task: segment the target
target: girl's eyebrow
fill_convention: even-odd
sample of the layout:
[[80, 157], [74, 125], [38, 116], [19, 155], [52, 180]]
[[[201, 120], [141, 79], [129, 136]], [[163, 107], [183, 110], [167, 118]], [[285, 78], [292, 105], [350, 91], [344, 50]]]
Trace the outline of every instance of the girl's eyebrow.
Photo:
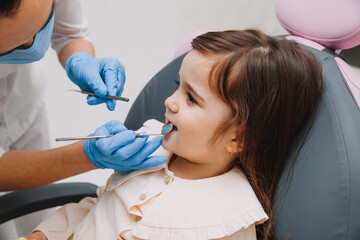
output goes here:
[[[189, 83], [185, 82], [183, 82], [185, 88], [189, 90], [194, 96], [195, 97], [199, 100], [203, 102], [205, 102], [205, 100], [199, 95], [197, 91], [193, 88], [192, 87]], [[178, 75], [179, 83], [180, 81], [180, 76]]]

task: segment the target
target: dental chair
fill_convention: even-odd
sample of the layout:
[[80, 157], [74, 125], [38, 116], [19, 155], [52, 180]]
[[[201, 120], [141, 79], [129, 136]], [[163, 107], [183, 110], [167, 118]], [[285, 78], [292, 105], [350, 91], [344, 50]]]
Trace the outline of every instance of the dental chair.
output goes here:
[[[276, 14], [279, 21], [291, 35], [280, 37], [299, 42], [300, 46], [312, 52], [320, 62], [323, 68], [325, 87], [313, 126], [295, 163], [289, 158], [288, 165], [284, 171], [278, 187], [274, 209], [274, 226], [277, 239], [307, 240], [311, 239], [322, 240], [360, 240], [360, 97], [360, 77], [354, 71], [339, 55], [335, 53], [335, 49], [347, 49], [360, 45], [360, 0], [355, 0], [278, 0], [276, 4]], [[190, 47], [181, 46], [182, 52], [177, 51], [178, 57], [171, 62], [150, 80], [136, 99], [126, 119], [125, 124], [129, 129], [138, 129], [147, 120], [151, 118], [163, 121], [165, 111], [164, 100], [174, 92], [176, 88], [175, 81], [183, 59]], [[189, 44], [189, 40], [183, 44]], [[289, 175], [291, 169], [293, 173]]]
[[[303, 47], [314, 53], [322, 65], [324, 72], [325, 88], [314, 124], [295, 164], [290, 161], [280, 182], [274, 210], [274, 221], [275, 233], [278, 239], [309, 240], [307, 239], [328, 240], [355, 240], [360, 239], [360, 181], [360, 112], [359, 108], [360, 86], [360, 79], [344, 61], [333, 50], [351, 48], [360, 44], [360, 0], [277, 0], [276, 11], [279, 21], [290, 34], [287, 38], [298, 42]], [[189, 48], [182, 48], [183, 50], [177, 53], [177, 57], [151, 79], [138, 96], [128, 114], [124, 124], [130, 129], [138, 129], [147, 120], [153, 118], [163, 122], [165, 110], [164, 100], [176, 90], [175, 82], [181, 63]], [[7, 213], [3, 206], [10, 206], [8, 202], [21, 205], [34, 189], [18, 191], [10, 194], [24, 194], [3, 200], [0, 196], [0, 223], [23, 214], [18, 213], [15, 206], [12, 214]], [[82, 195], [95, 194], [96, 187], [90, 186], [89, 192]], [[335, 18], [340, 13], [344, 14], [341, 25]], [[38, 189], [41, 193], [56, 184], [52, 184]], [[288, 172], [292, 167], [293, 173], [288, 179]], [[68, 189], [65, 185], [62, 191], [66, 193]], [[83, 196], [78, 196], [74, 201], [79, 201]], [[41, 199], [38, 205], [45, 206]], [[65, 204], [65, 199], [57, 205]], [[336, 6], [335, 10], [327, 7]]]
[[61, 206], [68, 203], [74, 202], [78, 202], [85, 197], [89, 196], [96, 197], [96, 190], [98, 186], [88, 183], [73, 182], [71, 183], [61, 183], [51, 184], [40, 187], [10, 192], [0, 197], [0, 224], [4, 223], [13, 219], [38, 211], [54, 207]]

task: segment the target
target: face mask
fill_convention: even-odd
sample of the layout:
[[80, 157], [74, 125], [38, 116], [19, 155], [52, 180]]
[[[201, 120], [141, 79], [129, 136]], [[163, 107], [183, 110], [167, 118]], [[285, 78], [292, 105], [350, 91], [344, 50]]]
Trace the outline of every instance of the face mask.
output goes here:
[[34, 62], [39, 60], [44, 57], [45, 54], [49, 47], [53, 30], [54, 22], [54, 12], [52, 16], [48, 22], [40, 31], [36, 33], [34, 41], [31, 47], [26, 49], [15, 49], [7, 53], [0, 55], [0, 64], [24, 64]]

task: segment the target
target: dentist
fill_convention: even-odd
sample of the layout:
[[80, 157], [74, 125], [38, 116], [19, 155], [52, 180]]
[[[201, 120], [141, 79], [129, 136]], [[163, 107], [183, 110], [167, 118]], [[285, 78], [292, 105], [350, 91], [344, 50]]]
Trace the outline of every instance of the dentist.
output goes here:
[[5, 191], [35, 187], [53, 182], [61, 179], [97, 168], [109, 168], [121, 171], [129, 171], [159, 165], [166, 160], [158, 156], [148, 157], [151, 153], [161, 145], [161, 138], [156, 138], [147, 143], [147, 137], [135, 138], [135, 132], [126, 129], [123, 124], [117, 121], [111, 121], [96, 130], [94, 134], [115, 134], [112, 138], [85, 141], [54, 149], [49, 149], [49, 141], [48, 126], [45, 110], [45, 101], [42, 97], [46, 82], [42, 67], [38, 62], [45, 54], [51, 42], [52, 48], [57, 51], [59, 62], [66, 70], [68, 77], [83, 90], [95, 92], [98, 97], [89, 96], [87, 102], [91, 105], [105, 103], [109, 110], [115, 110], [115, 100], [103, 99], [107, 95], [121, 96], [125, 79], [124, 67], [114, 57], [94, 58], [94, 47], [88, 39], [87, 21], [81, 10], [80, 0], [1, 0], [0, 5], [0, 191]]

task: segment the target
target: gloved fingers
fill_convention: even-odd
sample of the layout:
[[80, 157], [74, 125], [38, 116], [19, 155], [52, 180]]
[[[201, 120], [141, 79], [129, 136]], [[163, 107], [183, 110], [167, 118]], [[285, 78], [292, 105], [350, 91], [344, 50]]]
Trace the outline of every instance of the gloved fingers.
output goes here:
[[125, 70], [124, 66], [120, 63], [117, 74], [118, 74], [119, 85], [118, 90], [117, 96], [121, 96], [121, 95], [123, 91], [124, 86], [126, 77]]
[[101, 61], [100, 61], [89, 54], [84, 52], [76, 52], [69, 57], [66, 62], [65, 68], [70, 79], [76, 84], [83, 90], [89, 91], [90, 90], [100, 97], [105, 97], [107, 93], [107, 89], [100, 75], [101, 71], [100, 70], [101, 65]]
[[111, 111], [115, 110], [116, 102], [116, 100], [110, 99], [106, 99], [106, 104], [107, 108]]
[[[103, 73], [105, 74], [102, 74], [104, 79], [103, 79], [107, 88], [108, 95], [113, 96], [117, 96], [118, 88], [117, 69], [111, 68], [110, 69], [108, 65], [107, 68], [103, 70]], [[115, 100], [107, 99], [106, 102], [107, 108], [111, 111], [115, 110], [116, 102]], [[112, 64], [112, 63], [107, 64], [110, 65], [117, 65], [116, 63]]]
[[[104, 63], [101, 76], [106, 85], [108, 93], [108, 95], [115, 96], [120, 96], [123, 90], [123, 86], [124, 82], [122, 82], [122, 78], [118, 78], [120, 71], [120, 73], [125, 71], [123, 66], [121, 64], [116, 58], [112, 57], [102, 58], [102, 60]], [[114, 100], [108, 100], [110, 99], [106, 100], [106, 104], [109, 110], [112, 111], [114, 110], [116, 105], [116, 101]], [[124, 74], [120, 74], [120, 77], [122, 75]]]
[[166, 158], [162, 156], [156, 155], [158, 156], [152, 156], [147, 158], [140, 163], [135, 166], [132, 167], [132, 170], [144, 169], [145, 168], [151, 167], [155, 167], [165, 163], [166, 162]]
[[87, 101], [88, 104], [91, 105], [96, 105], [101, 104], [105, 102], [107, 106], [107, 108], [111, 111], [113, 111], [115, 108], [116, 104], [116, 100], [110, 99], [101, 98], [93, 96], [88, 96]]
[[97, 140], [96, 142], [96, 146], [103, 154], [107, 155], [111, 155], [113, 156], [115, 152], [116, 153], [116, 157], [120, 152], [121, 154], [121, 159], [127, 158], [136, 153], [143, 145], [144, 140], [138, 139], [136, 139], [136, 134], [135, 132], [130, 130], [126, 130], [116, 134], [115, 136], [107, 138], [102, 138]]
[[100, 98], [95, 96], [87, 96], [87, 103], [90, 105], [96, 105], [101, 104], [107, 101], [108, 100], [104, 98]]
[[87, 103], [90, 105], [98, 105], [104, 103], [106, 103], [107, 107], [110, 111], [113, 111], [115, 108], [116, 104], [116, 100], [103, 98], [98, 97], [94, 96], [88, 96], [87, 99]]
[[117, 59], [112, 58], [108, 57], [110, 58], [106, 58], [102, 61], [106, 61], [101, 71], [101, 75], [105, 84], [107, 88], [108, 95], [117, 96], [118, 92], [118, 88], [120, 87], [120, 80], [119, 82], [117, 71], [118, 73], [118, 68], [120, 64], [117, 60]]
[[117, 58], [111, 57], [105, 57], [107, 58], [103, 58], [99, 59], [100, 63], [99, 69], [100, 75], [107, 88], [107, 91], [108, 95], [118, 96], [118, 91], [121, 83], [119, 78], [118, 80], [118, 72], [120, 68], [121, 65]]
[[115, 108], [116, 104], [116, 100], [111, 99], [101, 98], [94, 96], [88, 96], [87, 99], [87, 103], [90, 105], [96, 105], [101, 104], [105, 102], [107, 106], [107, 108], [111, 111], [113, 111]]
[[163, 136], [157, 136], [159, 137], [155, 137], [146, 143], [144, 147], [136, 154], [138, 159], [140, 159], [142, 160], [148, 157], [149, 156], [156, 150], [161, 146], [163, 138]]
[[[132, 166], [137, 165], [143, 161], [147, 158], [161, 145], [163, 136], [161, 136], [153, 138], [151, 141], [145, 143], [137, 152], [133, 151], [133, 154], [130, 155], [127, 160], [123, 162], [124, 167], [125, 166]], [[114, 154], [114, 155], [119, 156], [117, 150]], [[128, 145], [123, 148], [119, 150], [122, 150], [131, 145]], [[142, 138], [138, 138], [136, 139], [141, 139], [146, 137], [140, 137]], [[119, 155], [122, 156], [124, 155]]]
[[86, 84], [84, 84], [80, 82], [78, 82], [77, 85], [82, 91], [87, 91], [91, 92], [93, 90]]
[[98, 96], [103, 98], [104, 97], [107, 95], [107, 88], [102, 78], [101, 77], [99, 72], [95, 71], [96, 72], [89, 71], [86, 75], [82, 76], [84, 77], [83, 81], [85, 81], [94, 93]]
[[146, 137], [137, 138], [132, 142], [120, 148], [113, 152], [112, 157], [117, 160], [121, 160], [121, 164], [124, 166], [130, 166], [135, 165], [142, 161], [144, 159], [138, 159], [135, 157], [140, 150], [146, 146], [146, 142], [148, 138], [148, 136], [144, 136]]

